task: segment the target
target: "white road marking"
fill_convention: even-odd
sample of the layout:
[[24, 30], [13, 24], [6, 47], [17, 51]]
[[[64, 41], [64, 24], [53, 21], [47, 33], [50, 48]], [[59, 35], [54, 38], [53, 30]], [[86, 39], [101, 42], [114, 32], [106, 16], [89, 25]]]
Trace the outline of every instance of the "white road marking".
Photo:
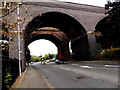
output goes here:
[[71, 69], [64, 69], [68, 71]]
[[115, 68], [119, 67], [120, 67], [120, 66], [116, 65], [104, 65], [107, 67], [117, 67]]
[[86, 68], [92, 68], [94, 67], [88, 66], [81, 66], [79, 67]]
[[[107, 78], [108, 80], [106, 80], [107, 79], [101, 76], [102, 75], [94, 74], [94, 73], [89, 73], [84, 70], [76, 69], [71, 67], [68, 67], [63, 65], [62, 67], [61, 65], [57, 65], [52, 67], [55, 67], [60, 69], [63, 69], [63, 70], [68, 70], [78, 74], [82, 74], [92, 78], [91, 77], [95, 79], [100, 79], [105, 82], [107, 81], [113, 82], [113, 81], [111, 81], [113, 79], [110, 80]], [[98, 69], [109, 69], [106, 67], [106, 68], [102, 68], [102, 67], [91, 67], [91, 66], [87, 66], [87, 65], [85, 65], [83, 66], [83, 65], [82, 66], [78, 66], [82, 68], [89, 68], [89, 69], [95, 68], [95, 69], [98, 68]], [[114, 83], [117, 83], [118, 84], [117, 82], [119, 81], [116, 81], [116, 78], [115, 80]], [[118, 68], [115, 68], [118, 69]], [[74, 65], [74, 64], [73, 64]], [[76, 65], [76, 64], [75, 65]], [[111, 69], [111, 68], [110, 68]], [[119, 84], [120, 85], [120, 84]]]
[[71, 64], [74, 65], [79, 65], [77, 64]]
[[104, 66], [108, 66], [110, 65], [106, 65]]

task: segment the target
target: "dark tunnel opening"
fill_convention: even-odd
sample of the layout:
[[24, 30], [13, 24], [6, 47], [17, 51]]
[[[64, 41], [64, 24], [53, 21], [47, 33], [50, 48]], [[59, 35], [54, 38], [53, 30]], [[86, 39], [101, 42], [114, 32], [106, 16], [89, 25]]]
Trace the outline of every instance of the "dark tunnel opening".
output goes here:
[[104, 18], [99, 21], [95, 28], [96, 30], [95, 31], [96, 33], [100, 33], [102, 35], [96, 35], [96, 40], [98, 44], [100, 44], [103, 49], [111, 48], [112, 47], [117, 48], [115, 47], [120, 47], [120, 39], [119, 41], [120, 35], [119, 36], [120, 30], [118, 29], [119, 25], [115, 25], [115, 27], [113, 22], [109, 22], [109, 17], [108, 16]]

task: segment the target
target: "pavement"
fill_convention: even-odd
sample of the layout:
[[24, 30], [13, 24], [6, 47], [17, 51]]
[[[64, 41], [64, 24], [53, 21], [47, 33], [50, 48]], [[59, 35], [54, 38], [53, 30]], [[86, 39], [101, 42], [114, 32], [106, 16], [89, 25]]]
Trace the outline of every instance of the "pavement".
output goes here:
[[27, 67], [25, 72], [22, 73], [21, 77], [18, 77], [13, 85], [12, 84], [11, 90], [14, 88], [50, 88], [49, 85], [46, 80], [42, 74], [42, 72], [41, 74], [39, 69], [38, 71], [35, 67], [34, 69], [34, 66], [31, 65]]

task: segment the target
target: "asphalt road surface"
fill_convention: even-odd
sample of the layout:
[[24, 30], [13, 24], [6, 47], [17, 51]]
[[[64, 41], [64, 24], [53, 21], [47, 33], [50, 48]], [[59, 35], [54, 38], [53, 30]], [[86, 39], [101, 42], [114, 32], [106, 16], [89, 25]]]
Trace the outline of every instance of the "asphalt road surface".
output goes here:
[[74, 63], [68, 64], [63, 64], [57, 65], [53, 63], [51, 64], [47, 64], [43, 65], [39, 63], [35, 63], [37, 64], [33, 64], [33, 65], [36, 69], [40, 70], [40, 71], [48, 82], [51, 88], [118, 88], [118, 87], [120, 84], [118, 82], [118, 70], [119, 66], [117, 65], [110, 65], [94, 64], [78, 64]]

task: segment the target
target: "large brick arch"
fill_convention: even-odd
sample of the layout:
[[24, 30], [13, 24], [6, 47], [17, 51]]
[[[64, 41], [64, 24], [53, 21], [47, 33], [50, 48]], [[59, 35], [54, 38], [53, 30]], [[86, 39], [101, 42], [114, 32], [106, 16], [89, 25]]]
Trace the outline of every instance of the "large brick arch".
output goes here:
[[[58, 12], [49, 12], [45, 13], [42, 13], [44, 14], [35, 17], [28, 23], [24, 32], [25, 32], [25, 36], [26, 38], [24, 39], [27, 39], [31, 33], [40, 28], [49, 27], [57, 28], [60, 31], [66, 34], [67, 39], [68, 37], [68, 40], [72, 42], [72, 54], [74, 59], [79, 60], [83, 60], [87, 59], [87, 61], [90, 57], [89, 47], [88, 42], [88, 38], [86, 34], [87, 33], [85, 29], [77, 20], [70, 16], [66, 14]], [[61, 38], [64, 38], [65, 36], [61, 35]], [[70, 46], [66, 47], [66, 48], [70, 48], [68, 47]], [[49, 32], [50, 31], [46, 32], [49, 33]], [[66, 43], [65, 41], [64, 43]]]

